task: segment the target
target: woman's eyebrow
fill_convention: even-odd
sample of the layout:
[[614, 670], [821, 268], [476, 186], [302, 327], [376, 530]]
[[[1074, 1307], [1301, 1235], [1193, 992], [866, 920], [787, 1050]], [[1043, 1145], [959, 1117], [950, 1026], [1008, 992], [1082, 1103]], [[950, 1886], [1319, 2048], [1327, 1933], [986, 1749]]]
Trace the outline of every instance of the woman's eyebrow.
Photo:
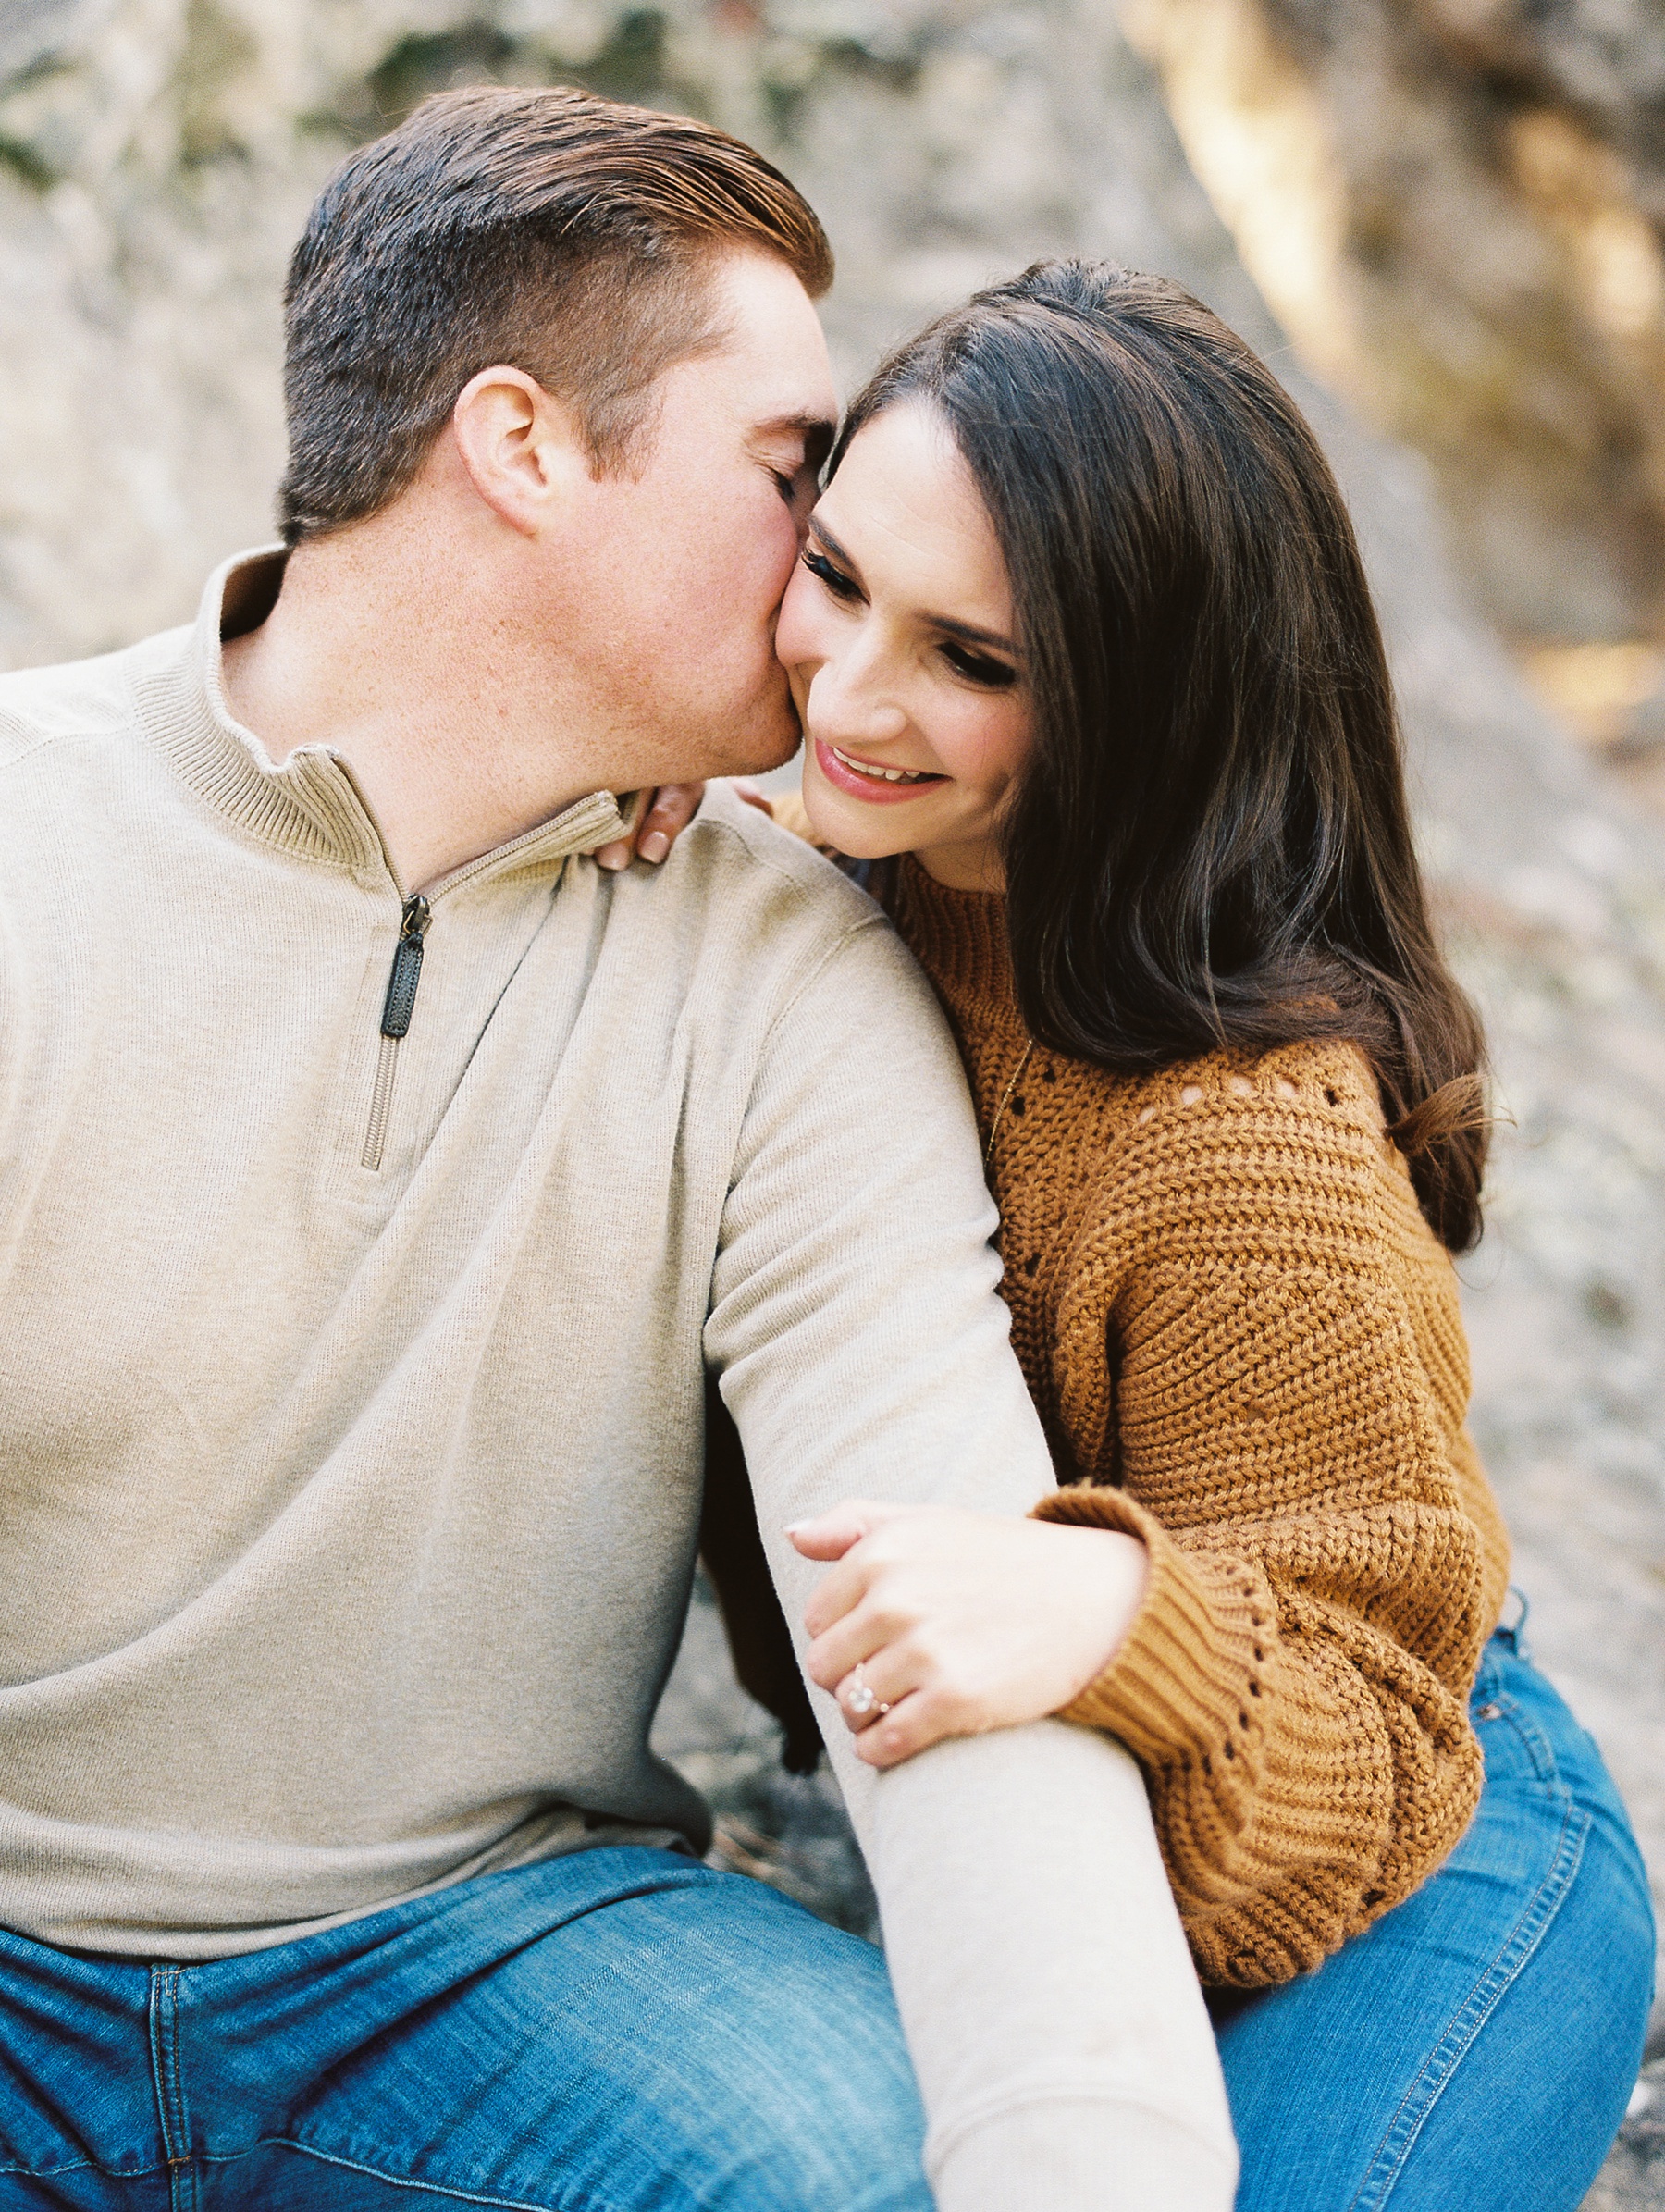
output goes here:
[[853, 557], [837, 538], [813, 511], [808, 520], [808, 530], [819, 539], [827, 551], [841, 563], [853, 579], [859, 580], [859, 568]]
[[921, 619], [928, 624], [966, 642], [990, 647], [1016, 660], [1016, 649], [1011, 640], [1000, 634], [961, 623], [952, 618], [927, 613]]

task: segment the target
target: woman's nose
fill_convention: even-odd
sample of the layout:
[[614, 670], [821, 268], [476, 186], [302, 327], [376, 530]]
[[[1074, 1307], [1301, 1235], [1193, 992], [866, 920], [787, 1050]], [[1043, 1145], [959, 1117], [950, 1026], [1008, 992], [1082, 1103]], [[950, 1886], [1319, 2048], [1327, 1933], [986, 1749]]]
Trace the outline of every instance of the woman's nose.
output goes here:
[[829, 662], [817, 672], [809, 689], [807, 721], [812, 733], [829, 738], [844, 738], [879, 745], [900, 737], [908, 726], [906, 712], [880, 688], [856, 672]]

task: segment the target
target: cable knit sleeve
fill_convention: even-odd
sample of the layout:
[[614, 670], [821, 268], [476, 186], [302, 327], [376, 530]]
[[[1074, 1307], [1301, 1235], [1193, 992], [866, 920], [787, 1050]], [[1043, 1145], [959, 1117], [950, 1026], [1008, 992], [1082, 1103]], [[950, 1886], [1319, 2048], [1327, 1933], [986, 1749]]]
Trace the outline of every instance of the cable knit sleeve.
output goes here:
[[[1303, 1044], [1245, 1064], [1216, 1057], [1151, 1081], [1115, 1144], [1097, 1199], [1068, 1255], [1056, 1293], [1054, 1376], [1059, 1411], [1090, 1478], [1042, 1501], [1044, 1518], [1131, 1530], [1149, 1546], [1151, 1573], [1141, 1612], [1116, 1656], [1065, 1714], [1120, 1737], [1143, 1766], [1171, 1880], [1204, 1982], [1256, 1987], [1309, 1969], [1406, 1896], [1457, 1842], [1478, 1799], [1482, 1768], [1465, 1702], [1486, 1628], [1480, 1538], [1460, 1498], [1452, 1457], [1462, 1410], [1443, 1402], [1466, 1366], [1449, 1265], [1423, 1225], [1402, 1164], [1385, 1137], [1374, 1081], [1351, 1047]], [[1407, 1279], [1423, 1283], [1414, 1316]]]

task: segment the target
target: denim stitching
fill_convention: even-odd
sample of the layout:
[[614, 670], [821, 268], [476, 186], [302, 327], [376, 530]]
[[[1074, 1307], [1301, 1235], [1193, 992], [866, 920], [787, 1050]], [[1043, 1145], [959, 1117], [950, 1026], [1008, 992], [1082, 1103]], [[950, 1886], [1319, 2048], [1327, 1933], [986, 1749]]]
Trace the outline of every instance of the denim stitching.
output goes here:
[[171, 2149], [165, 2075], [166, 2068], [162, 2033], [162, 2008], [166, 1970], [152, 1967], [147, 2025], [157, 2119], [165, 2166], [170, 2160]]
[[96, 2174], [100, 2179], [124, 2182], [154, 2177], [167, 2171], [166, 2162], [130, 2168], [110, 2166], [95, 2158], [80, 2158], [44, 2168], [0, 2163], [0, 2176], [17, 2176], [23, 2179], [44, 2181], [73, 2172]]
[[438, 2182], [393, 2175], [362, 2162], [329, 2154], [292, 2138], [265, 2137], [236, 2153], [221, 2156], [204, 2152], [202, 2163], [226, 2167], [257, 2149], [269, 2146], [282, 2147], [345, 2170], [358, 2173], [393, 2188], [423, 2192], [458, 2203], [488, 2207], [491, 2212], [619, 2212], [615, 2200], [602, 2200], [590, 2193], [579, 2201], [564, 2194], [540, 2202], [482, 2194]]
[[179, 1992], [186, 1968], [174, 1968], [171, 2057], [174, 2094], [181, 2140], [181, 2153], [189, 2162], [176, 2170], [180, 2183], [180, 2212], [201, 2212], [201, 2177], [198, 2163], [191, 2149], [191, 2128], [184, 2081], [179, 2017]]
[[148, 2022], [154, 2088], [169, 2184], [169, 2212], [198, 2212], [200, 2197], [195, 2162], [189, 2153], [189, 2128], [177, 2033], [179, 1986], [184, 1969], [172, 1965], [153, 1969]]
[[1494, 1699], [1498, 1708], [1498, 1717], [1509, 1724], [1523, 1745], [1532, 1762], [1536, 1779], [1554, 1787], [1560, 1787], [1560, 1779], [1552, 1745], [1536, 1722], [1515, 1699], [1500, 1691]]
[[[542, 2203], [474, 2193], [443, 2183], [394, 2175], [362, 2162], [329, 2154], [291, 2138], [265, 2137], [237, 2152], [219, 2156], [205, 2153], [204, 2163], [228, 2166], [263, 2147], [282, 2147], [340, 2169], [361, 2174], [393, 2188], [423, 2192], [460, 2203], [491, 2207], [493, 2212], [578, 2212], [578, 2208], [564, 2206], [554, 2198]], [[612, 2212], [610, 2206], [592, 2197], [586, 2200], [582, 2212]]]
[[1536, 1948], [1575, 1876], [1594, 1816], [1567, 1800], [1554, 1860], [1543, 1884], [1457, 2014], [1415, 2081], [1410, 2085], [1347, 2212], [1379, 2212], [1388, 2203], [1429, 2113], [1485, 2022]]

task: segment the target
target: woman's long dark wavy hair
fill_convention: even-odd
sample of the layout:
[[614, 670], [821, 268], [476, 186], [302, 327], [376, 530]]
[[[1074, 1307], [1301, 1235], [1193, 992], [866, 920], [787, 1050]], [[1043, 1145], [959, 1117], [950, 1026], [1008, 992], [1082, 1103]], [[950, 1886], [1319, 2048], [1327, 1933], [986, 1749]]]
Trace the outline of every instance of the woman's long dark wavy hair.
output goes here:
[[1219, 319], [1174, 282], [1080, 260], [1048, 260], [945, 315], [884, 363], [848, 412], [831, 467], [867, 421], [897, 402], [924, 399], [943, 413], [980, 489], [1007, 563], [1034, 722], [1034, 748], [1002, 822], [1009, 930], [1018, 998], [1031, 1033], [1048, 1048], [1123, 1072], [1147, 1071], [1221, 1046], [1258, 1053], [1299, 1039], [1350, 1037], [1367, 1054], [1426, 1219], [1454, 1253], [1476, 1241], [1486, 1143], [1481, 1026], [1437, 947], [1413, 846], [1392, 690], [1377, 622], [1344, 500], [1308, 426], [1269, 370]]

